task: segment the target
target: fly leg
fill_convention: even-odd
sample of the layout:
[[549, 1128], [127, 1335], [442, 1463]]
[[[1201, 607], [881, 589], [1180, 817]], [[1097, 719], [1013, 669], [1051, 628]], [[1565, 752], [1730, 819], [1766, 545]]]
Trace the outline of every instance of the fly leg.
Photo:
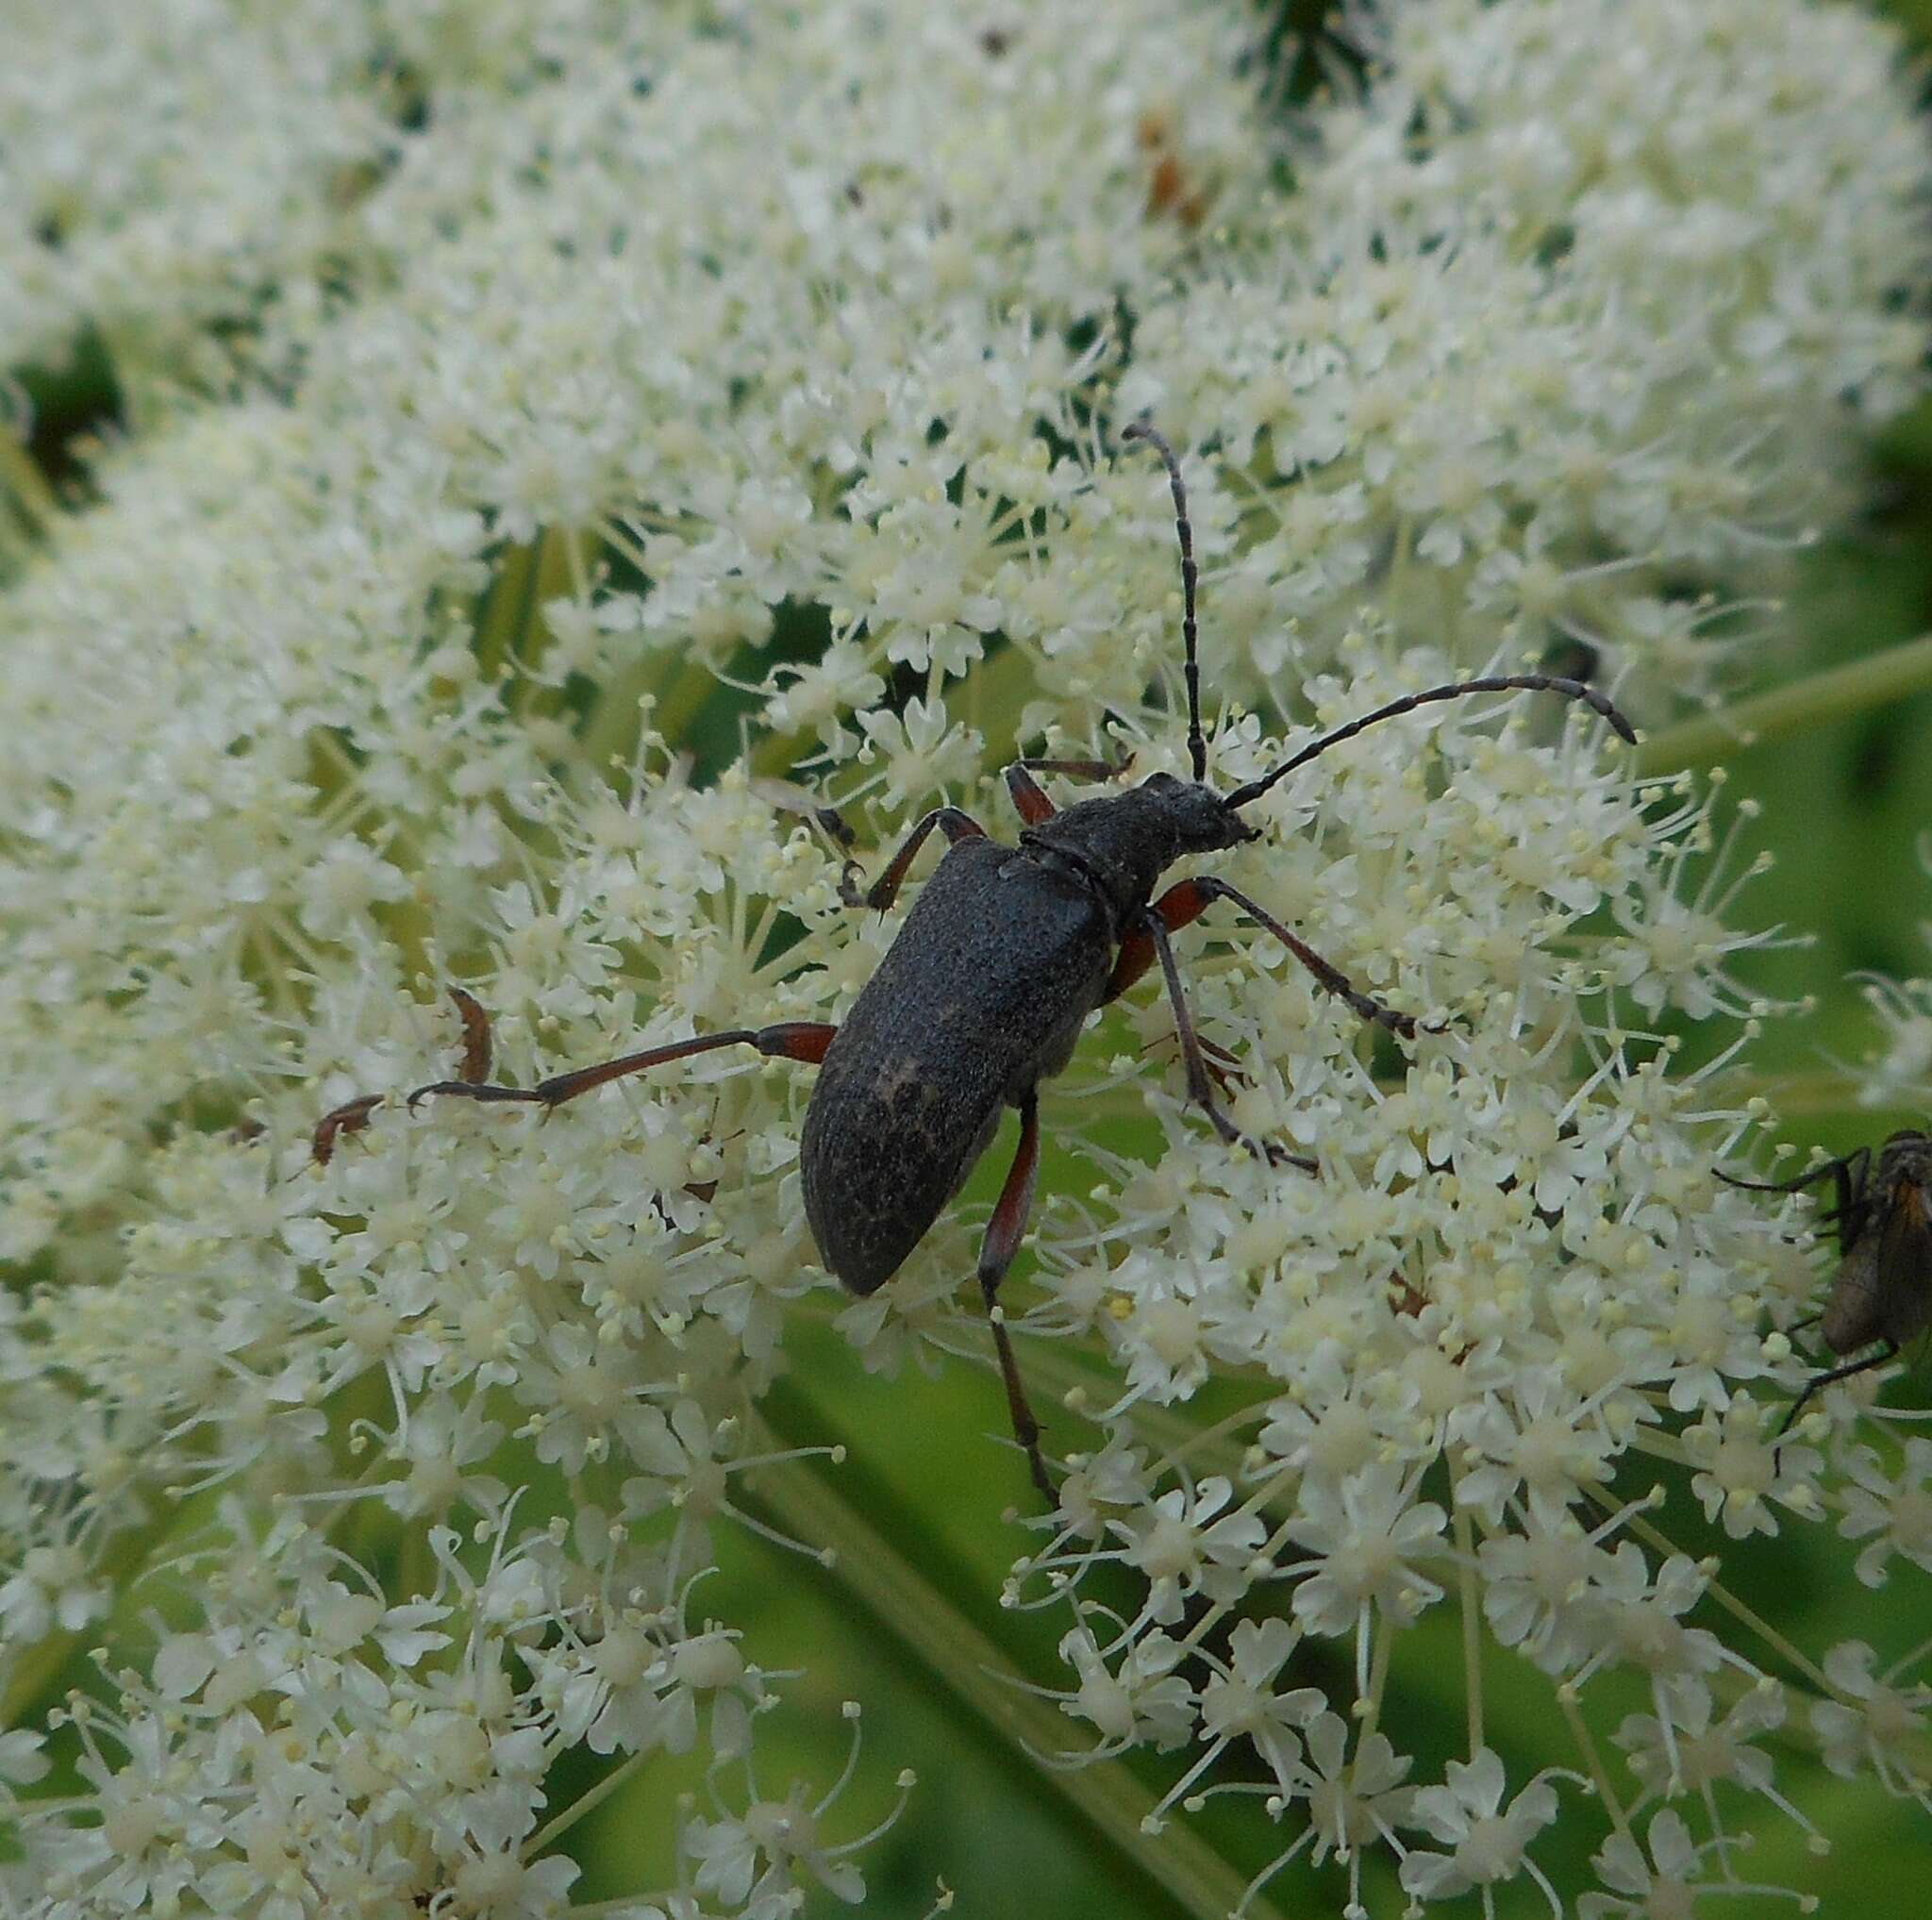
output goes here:
[[1015, 1438], [1026, 1455], [1033, 1482], [1049, 1503], [1057, 1505], [1058, 1497], [1040, 1446], [1040, 1429], [1024, 1389], [1002, 1308], [997, 1303], [996, 1293], [1019, 1248], [1033, 1201], [1038, 1168], [1039, 1136], [1036, 1094], [1029, 1090], [1020, 1105], [1021, 1134], [1015, 1157], [987, 1228], [977, 1264], [977, 1275], [993, 1334]]
[[1871, 1158], [1871, 1148], [1862, 1146], [1849, 1156], [1824, 1161], [1791, 1178], [1778, 1182], [1762, 1182], [1736, 1177], [1714, 1169], [1718, 1178], [1737, 1189], [1787, 1194], [1804, 1190], [1829, 1176], [1834, 1179], [1835, 1194], [1833, 1210], [1824, 1218], [1837, 1226], [1840, 1255], [1848, 1254], [1862, 1230]]
[[1887, 1364], [1897, 1357], [1901, 1349], [1898, 1343], [1887, 1340], [1876, 1353], [1819, 1373], [1807, 1381], [1789, 1410], [1778, 1429], [1777, 1443], [1781, 1444], [1808, 1402], [1824, 1388], [1842, 1380]]

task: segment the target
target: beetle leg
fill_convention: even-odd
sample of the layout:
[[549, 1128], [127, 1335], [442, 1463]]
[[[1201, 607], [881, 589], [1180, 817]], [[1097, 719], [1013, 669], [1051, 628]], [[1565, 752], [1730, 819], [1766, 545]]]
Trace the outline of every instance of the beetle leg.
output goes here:
[[1253, 1085], [1251, 1078], [1242, 1069], [1237, 1055], [1203, 1033], [1197, 1036], [1204, 1055], [1204, 1063], [1212, 1081], [1224, 1097], [1231, 1095], [1236, 1088]]
[[[1143, 927], [1132, 927], [1124, 935], [1115, 965], [1102, 997], [1101, 1005], [1112, 1001], [1136, 983], [1155, 962], [1156, 951], [1153, 934]], [[1167, 929], [1174, 932], [1196, 919], [1208, 904], [1208, 897], [1192, 880], [1177, 882], [1149, 906], [1149, 913], [1158, 917]]]
[[[484, 1081], [489, 1076], [493, 1052], [490, 1016], [479, 1001], [464, 990], [455, 986], [449, 990], [461, 1024], [462, 1043], [459, 1076], [466, 1082]], [[331, 1160], [339, 1135], [365, 1130], [375, 1110], [385, 1101], [385, 1094], [365, 1094], [350, 1100], [325, 1113], [311, 1133], [311, 1163], [325, 1167]]]
[[[1155, 949], [1152, 935], [1143, 930], [1130, 930], [1124, 938], [1112, 975], [1102, 996], [1102, 1004], [1108, 1003], [1137, 982], [1154, 962]], [[1180, 882], [1151, 904], [1149, 911], [1159, 914], [1170, 930], [1177, 930], [1196, 918], [1208, 903], [1205, 895], [1195, 893], [1191, 882]], [[1232, 1082], [1245, 1082], [1235, 1055], [1204, 1036], [1199, 1042], [1207, 1058], [1207, 1070], [1225, 1095]]]
[[1227, 883], [1208, 876], [1186, 883], [1199, 890], [1208, 899], [1220, 898], [1229, 900], [1288, 947], [1324, 990], [1342, 999], [1362, 1018], [1379, 1025], [1404, 1038], [1414, 1038], [1419, 1027], [1413, 1016], [1398, 1013], [1359, 990], [1341, 972], [1246, 894]]
[[[1171, 932], [1192, 922], [1217, 898], [1230, 900], [1289, 947], [1325, 990], [1344, 999], [1361, 1017], [1374, 1022], [1406, 1038], [1413, 1037], [1418, 1027], [1413, 1016], [1401, 1014], [1356, 989], [1346, 977], [1245, 894], [1220, 879], [1204, 877], [1177, 882], [1150, 907]], [[1102, 997], [1103, 1004], [1127, 990], [1147, 971], [1154, 959], [1154, 942], [1144, 930], [1131, 930], [1124, 937], [1112, 976]]]
[[950, 845], [969, 837], [984, 837], [984, 829], [963, 810], [948, 806], [932, 810], [916, 825], [891, 861], [870, 889], [861, 893], [858, 884], [860, 869], [857, 861], [848, 858], [839, 882], [840, 897], [846, 907], [868, 908], [883, 911], [891, 906], [903, 878], [918, 850], [936, 826], [943, 830]]
[[[1102, 997], [1102, 1004], [1112, 1000], [1138, 981], [1152, 964], [1156, 954], [1152, 936], [1143, 930], [1130, 931], [1123, 941], [1112, 976]], [[1191, 882], [1180, 882], [1150, 905], [1150, 911], [1159, 914], [1171, 932], [1189, 924], [1205, 910], [1208, 898], [1195, 890]], [[1198, 1037], [1208, 1072], [1225, 1096], [1234, 1083], [1247, 1083], [1235, 1055], [1204, 1036]]]
[[1058, 810], [1048, 795], [1030, 776], [1035, 772], [1045, 772], [1091, 781], [1105, 781], [1123, 776], [1133, 763], [1131, 752], [1117, 762], [1105, 760], [1082, 760], [1024, 757], [1010, 763], [1004, 769], [1004, 776], [1016, 810], [1027, 826], [1036, 826], [1054, 817]]
[[1224, 1142], [1243, 1146], [1271, 1164], [1290, 1163], [1312, 1174], [1319, 1170], [1316, 1160], [1289, 1153], [1272, 1143], [1259, 1143], [1242, 1132], [1215, 1101], [1203, 1053], [1189, 1012], [1164, 918], [1150, 906], [1141, 918], [1161, 964], [1171, 1000], [1186, 1067], [1190, 1095], [1204, 1110]]
[[828, 1023], [786, 1021], [755, 1029], [735, 1029], [716, 1034], [697, 1036], [578, 1069], [542, 1081], [528, 1089], [458, 1079], [423, 1085], [408, 1095], [409, 1106], [430, 1095], [458, 1096], [481, 1101], [540, 1104], [550, 1110], [617, 1078], [664, 1063], [734, 1044], [749, 1043], [767, 1056], [820, 1063], [838, 1028]]
[[1021, 1134], [1014, 1160], [987, 1228], [977, 1264], [977, 1274], [993, 1333], [1014, 1434], [1027, 1457], [1032, 1480], [1045, 1498], [1057, 1505], [1058, 1495], [1040, 1447], [1040, 1429], [1024, 1389], [1002, 1311], [996, 1302], [997, 1290], [1017, 1253], [1031, 1209], [1038, 1167], [1039, 1144], [1037, 1096], [1030, 1090], [1020, 1104]]
[[1199, 1035], [1199, 1040], [1208, 1072], [1224, 1096], [1229, 1095], [1235, 1087], [1252, 1085], [1251, 1080], [1241, 1068], [1237, 1055], [1205, 1035]]
[[1119, 760], [1024, 757], [1012, 764], [1028, 771], [1056, 773], [1074, 778], [1098, 782], [1109, 780], [1124, 775], [1132, 767], [1134, 756], [1130, 751]]
[[1027, 826], [1037, 826], [1054, 817], [1058, 810], [1046, 793], [1031, 776], [1026, 761], [1012, 762], [1004, 770], [1004, 777], [1016, 810]]

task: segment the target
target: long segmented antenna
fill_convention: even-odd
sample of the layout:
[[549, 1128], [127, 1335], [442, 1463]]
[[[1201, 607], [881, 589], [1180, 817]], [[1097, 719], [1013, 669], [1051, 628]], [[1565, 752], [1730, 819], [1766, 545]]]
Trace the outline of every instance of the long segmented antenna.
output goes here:
[[1637, 737], [1630, 723], [1606, 695], [1579, 681], [1558, 676], [1533, 674], [1517, 676], [1488, 676], [1440, 686], [1398, 699], [1326, 734], [1264, 776], [1249, 781], [1225, 797], [1227, 808], [1239, 809], [1259, 797], [1280, 780], [1331, 748], [1383, 721], [1410, 712], [1424, 705], [1476, 693], [1513, 691], [1549, 691], [1584, 703], [1607, 720], [1623, 740], [1634, 744]]
[[1184, 609], [1185, 676], [1189, 708], [1188, 743], [1195, 783], [1205, 782], [1207, 768], [1207, 744], [1201, 723], [1197, 649], [1196, 596], [1198, 571], [1193, 552], [1191, 527], [1178, 459], [1166, 437], [1146, 422], [1135, 422], [1123, 430], [1123, 442], [1143, 441], [1154, 446], [1166, 467], [1174, 506], [1181, 558]]

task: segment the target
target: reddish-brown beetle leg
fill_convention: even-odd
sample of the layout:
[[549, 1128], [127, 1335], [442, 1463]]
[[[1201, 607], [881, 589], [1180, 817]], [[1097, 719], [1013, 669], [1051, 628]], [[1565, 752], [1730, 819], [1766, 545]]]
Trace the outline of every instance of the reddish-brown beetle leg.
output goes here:
[[1038, 1170], [1039, 1140], [1037, 1097], [1030, 1092], [1020, 1105], [1021, 1135], [1014, 1160], [986, 1231], [976, 1271], [991, 1326], [1015, 1437], [1027, 1456], [1030, 1475], [1037, 1488], [1049, 1502], [1057, 1505], [1058, 1496], [1040, 1448], [1040, 1429], [1023, 1386], [1002, 1311], [997, 1307], [997, 1290], [1017, 1253], [1032, 1206]]
[[963, 810], [948, 806], [932, 810], [919, 821], [884, 872], [871, 888], [861, 893], [858, 884], [860, 871], [858, 861], [848, 859], [839, 883], [840, 898], [849, 908], [868, 908], [883, 911], [891, 907], [911, 861], [935, 826], [942, 829], [950, 844], [969, 837], [984, 837], [984, 829]]
[[1164, 917], [1158, 903], [1146, 910], [1141, 921], [1161, 965], [1181, 1045], [1191, 1097], [1202, 1109], [1225, 1143], [1244, 1147], [1272, 1165], [1291, 1164], [1309, 1174], [1318, 1172], [1318, 1163], [1305, 1157], [1291, 1154], [1272, 1142], [1260, 1142], [1243, 1133], [1215, 1101], [1205, 1059], [1187, 1005]]
[[410, 1108], [430, 1095], [460, 1097], [485, 1102], [537, 1104], [551, 1110], [611, 1081], [665, 1063], [735, 1044], [751, 1044], [766, 1055], [813, 1063], [822, 1061], [837, 1028], [824, 1022], [786, 1022], [753, 1029], [737, 1029], [712, 1035], [698, 1036], [614, 1059], [546, 1079], [529, 1090], [466, 1080], [442, 1081], [420, 1087], [408, 1095]]

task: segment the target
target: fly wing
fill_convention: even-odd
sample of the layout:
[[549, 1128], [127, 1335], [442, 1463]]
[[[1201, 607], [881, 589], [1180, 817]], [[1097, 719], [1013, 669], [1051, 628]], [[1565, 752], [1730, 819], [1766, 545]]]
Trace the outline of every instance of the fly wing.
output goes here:
[[1827, 1348], [1835, 1355], [1845, 1356], [1885, 1336], [1880, 1262], [1881, 1234], [1868, 1231], [1845, 1255], [1839, 1265], [1820, 1323], [1820, 1333]]
[[1902, 1345], [1932, 1324], [1932, 1192], [1914, 1179], [1897, 1182], [1881, 1228], [1875, 1236], [1877, 1282], [1883, 1336]]
[[802, 1185], [808, 1223], [824, 1263], [858, 1293], [869, 1294], [896, 1272], [993, 1137], [1002, 1108], [1056, 1065], [1054, 1041], [1095, 1004], [1111, 957], [1105, 918], [1090, 892], [1062, 874], [992, 841], [974, 837], [949, 849], [825, 1053], [801, 1135]]

